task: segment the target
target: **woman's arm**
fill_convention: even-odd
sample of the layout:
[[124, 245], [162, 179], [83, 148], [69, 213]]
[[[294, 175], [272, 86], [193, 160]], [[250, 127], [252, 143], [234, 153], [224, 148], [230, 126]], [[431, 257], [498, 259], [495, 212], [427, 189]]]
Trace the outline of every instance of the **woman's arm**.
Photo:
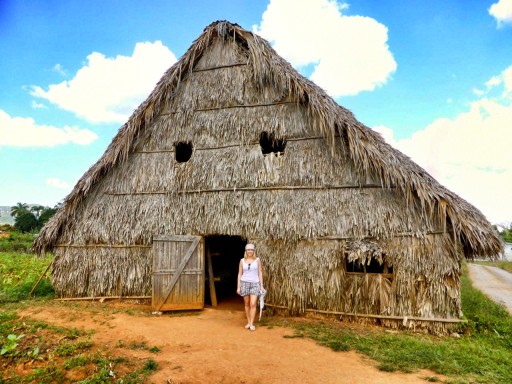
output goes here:
[[241, 279], [243, 271], [242, 260], [240, 260], [239, 264], [239, 268], [237, 280], [237, 292], [238, 294], [242, 293], [240, 291]]
[[262, 290], [264, 290], [263, 282], [262, 271], [261, 259], [259, 257], [258, 259], [258, 272], [259, 276], [260, 288]]

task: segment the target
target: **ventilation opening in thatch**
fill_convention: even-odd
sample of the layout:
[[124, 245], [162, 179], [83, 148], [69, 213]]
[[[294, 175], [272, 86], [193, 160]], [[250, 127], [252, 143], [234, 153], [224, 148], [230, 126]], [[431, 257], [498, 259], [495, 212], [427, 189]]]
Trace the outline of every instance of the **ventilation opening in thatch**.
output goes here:
[[193, 147], [192, 142], [188, 141], [186, 142], [178, 142], [174, 144], [175, 148], [175, 153], [176, 161], [180, 163], [186, 162], [191, 158], [193, 150]]
[[385, 260], [381, 263], [375, 258], [371, 258], [369, 263], [363, 263], [359, 260], [351, 261], [347, 260], [346, 269], [347, 273], [362, 273], [393, 274], [393, 267], [388, 265]]
[[276, 156], [284, 153], [286, 145], [286, 140], [283, 138], [276, 138], [274, 133], [270, 133], [263, 131], [260, 135], [260, 139], [259, 141], [263, 156], [273, 152]]
[[240, 260], [244, 255], [244, 251], [247, 241], [241, 237], [224, 235], [205, 236], [206, 268], [205, 304], [210, 305], [212, 301], [208, 277], [209, 273], [208, 259], [212, 260], [211, 261], [213, 272], [216, 298], [218, 303], [223, 305], [228, 303], [243, 308], [243, 300], [236, 293], [238, 269]]

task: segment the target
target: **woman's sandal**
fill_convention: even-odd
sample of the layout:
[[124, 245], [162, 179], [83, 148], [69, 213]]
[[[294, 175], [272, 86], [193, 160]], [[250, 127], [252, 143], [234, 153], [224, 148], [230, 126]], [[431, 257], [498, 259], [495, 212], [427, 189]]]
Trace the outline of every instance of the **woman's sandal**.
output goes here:
[[251, 325], [250, 327], [250, 324], [246, 324], [245, 327], [245, 329], [250, 329]]
[[257, 328], [253, 325], [250, 325], [249, 327], [250, 331], [255, 331], [256, 329]]

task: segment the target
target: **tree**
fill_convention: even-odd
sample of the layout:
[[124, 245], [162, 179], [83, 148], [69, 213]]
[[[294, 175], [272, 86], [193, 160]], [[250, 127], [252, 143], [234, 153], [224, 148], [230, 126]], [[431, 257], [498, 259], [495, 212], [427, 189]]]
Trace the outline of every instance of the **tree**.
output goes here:
[[501, 236], [504, 240], [505, 241], [509, 243], [512, 243], [512, 222], [507, 230], [507, 228], [505, 228], [500, 232], [499, 232]]
[[38, 221], [33, 213], [25, 209], [26, 210], [21, 210], [16, 214], [14, 228], [18, 231], [23, 232], [23, 233], [32, 231], [38, 227]]
[[16, 217], [17, 215], [23, 211], [28, 211], [29, 208], [27, 204], [18, 202], [16, 206], [12, 206], [11, 209], [11, 215], [12, 217]]
[[35, 218], [39, 218], [41, 214], [47, 207], [46, 207], [39, 205], [35, 205], [30, 208], [30, 211], [37, 217]]
[[506, 242], [512, 243], [512, 224], [511, 222], [510, 227], [508, 230], [506, 228], [504, 231], [503, 237]]
[[39, 228], [42, 228], [51, 217], [56, 213], [58, 209], [57, 206], [53, 208], [45, 207], [38, 218], [38, 223]]

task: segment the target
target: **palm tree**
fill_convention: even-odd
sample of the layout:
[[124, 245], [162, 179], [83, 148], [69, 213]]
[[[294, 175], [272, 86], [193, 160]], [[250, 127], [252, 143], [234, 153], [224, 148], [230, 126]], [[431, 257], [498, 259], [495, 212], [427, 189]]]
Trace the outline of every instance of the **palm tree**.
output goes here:
[[27, 211], [28, 209], [28, 205], [25, 203], [17, 203], [17, 205], [11, 207], [11, 213], [10, 213], [12, 217], [16, 217], [17, 215], [23, 211]]
[[39, 218], [41, 214], [41, 212], [45, 210], [46, 208], [43, 206], [39, 205], [35, 205], [30, 208], [30, 211], [37, 217], [35, 218]]

